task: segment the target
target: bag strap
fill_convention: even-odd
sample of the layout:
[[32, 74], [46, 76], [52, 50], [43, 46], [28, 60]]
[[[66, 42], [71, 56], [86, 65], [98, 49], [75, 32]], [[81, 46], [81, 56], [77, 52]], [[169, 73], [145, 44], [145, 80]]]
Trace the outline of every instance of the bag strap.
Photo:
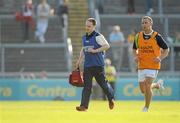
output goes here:
[[80, 67], [78, 65], [78, 69], [77, 67], [74, 71], [80, 71]]

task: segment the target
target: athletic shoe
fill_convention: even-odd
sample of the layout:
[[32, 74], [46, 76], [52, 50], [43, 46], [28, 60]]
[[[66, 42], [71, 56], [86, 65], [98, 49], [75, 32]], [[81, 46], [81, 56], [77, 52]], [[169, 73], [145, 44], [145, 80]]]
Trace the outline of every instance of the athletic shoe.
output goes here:
[[162, 94], [163, 96], [163, 90], [165, 89], [163, 85], [164, 85], [164, 81], [161, 79], [160, 78], [157, 82], [158, 86], [159, 84], [159, 89], [158, 90], [161, 96]]
[[78, 111], [88, 111], [86, 110], [88, 109], [83, 106], [77, 106], [76, 109]]
[[113, 98], [110, 102], [109, 100], [109, 108], [111, 111], [114, 107], [115, 102]]
[[163, 85], [164, 85], [164, 80], [160, 79], [157, 81], [158, 86], [159, 84], [159, 89], [164, 90], [165, 89]]
[[146, 107], [145, 106], [142, 110], [142, 112], [148, 112], [148, 108]]

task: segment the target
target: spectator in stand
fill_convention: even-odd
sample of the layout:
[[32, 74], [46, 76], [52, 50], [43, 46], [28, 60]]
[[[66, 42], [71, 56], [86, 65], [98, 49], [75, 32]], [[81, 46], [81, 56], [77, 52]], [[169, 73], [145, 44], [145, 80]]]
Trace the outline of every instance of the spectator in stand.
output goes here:
[[[180, 43], [180, 32], [175, 32], [174, 44], [175, 44], [179, 45]], [[175, 54], [176, 56], [180, 56], [180, 46], [175, 46], [174, 51], [175, 49]]]
[[122, 65], [123, 53], [123, 46], [125, 42], [124, 34], [123, 33], [120, 28], [120, 26], [116, 25], [113, 27], [113, 31], [110, 33], [109, 38], [110, 43], [112, 47], [111, 49], [112, 49], [113, 56], [113, 60], [115, 63], [117, 70], [119, 71]]
[[134, 0], [128, 0], [127, 3], [127, 13], [130, 14], [134, 14], [135, 12]]
[[62, 26], [63, 28], [68, 26], [68, 17], [69, 11], [68, 4], [68, 0], [63, 0], [63, 4], [62, 2], [58, 7], [58, 12], [57, 13], [59, 17], [60, 17], [62, 22]]
[[22, 7], [22, 14], [23, 18], [22, 22], [23, 32], [23, 40], [26, 42], [30, 41], [29, 40], [29, 29], [31, 25], [33, 29], [34, 28], [34, 24], [33, 19], [32, 17], [34, 12], [33, 11], [33, 5], [32, 0], [27, 0], [26, 2]]
[[129, 59], [129, 64], [131, 72], [133, 72], [133, 74], [136, 70], [136, 66], [135, 63], [133, 59], [133, 52], [132, 54], [133, 50], [132, 49], [134, 41], [135, 36], [137, 32], [136, 29], [131, 29], [131, 33], [130, 33], [127, 38], [128, 44], [129, 49], [128, 47], [129, 57], [128, 55]]
[[180, 44], [180, 32], [175, 32], [175, 36], [174, 41], [175, 44]]
[[39, 78], [43, 80], [47, 80], [48, 79], [47, 72], [43, 70], [43, 71], [40, 72], [39, 77]]
[[103, 14], [104, 12], [104, 4], [103, 6], [104, 0], [96, 0], [96, 6], [100, 14]]
[[147, 6], [147, 10], [146, 14], [150, 16], [154, 11], [153, 7], [152, 6], [153, 3], [152, 0], [146, 0]]
[[67, 40], [67, 36], [68, 26], [68, 17], [69, 11], [68, 4], [68, 0], [63, 0], [63, 3], [60, 4], [58, 8], [58, 13], [57, 13], [60, 18], [62, 23], [62, 24], [63, 29], [62, 27], [63, 34], [63, 39], [64, 41]]
[[[116, 89], [115, 91], [116, 78], [117, 76], [116, 73], [117, 75], [116, 71], [115, 66], [114, 67], [111, 63], [111, 60], [107, 58], [106, 60], [105, 58], [105, 71], [106, 77], [108, 81], [112, 88], [113, 88], [115, 94]], [[106, 96], [103, 92], [103, 99], [106, 100]]]
[[37, 39], [38, 37], [38, 40], [42, 43], [46, 42], [45, 41], [45, 37], [44, 36], [46, 32], [48, 27], [48, 23], [49, 17], [51, 13], [50, 6], [47, 2], [47, 0], [41, 0], [41, 3], [38, 5], [37, 10], [37, 27], [36, 27], [37, 29], [35, 33], [35, 38]]

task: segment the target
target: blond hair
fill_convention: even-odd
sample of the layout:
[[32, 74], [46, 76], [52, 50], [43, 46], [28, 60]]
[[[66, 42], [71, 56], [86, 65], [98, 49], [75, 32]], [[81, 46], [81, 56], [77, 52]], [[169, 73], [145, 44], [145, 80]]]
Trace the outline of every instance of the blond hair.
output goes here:
[[153, 19], [149, 16], [144, 16], [143, 15], [142, 20], [147, 19], [151, 22], [150, 23], [154, 24], [153, 23]]

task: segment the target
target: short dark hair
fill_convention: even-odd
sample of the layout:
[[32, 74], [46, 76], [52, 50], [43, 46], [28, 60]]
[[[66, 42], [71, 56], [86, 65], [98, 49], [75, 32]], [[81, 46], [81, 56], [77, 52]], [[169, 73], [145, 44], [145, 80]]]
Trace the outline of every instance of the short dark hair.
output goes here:
[[88, 18], [87, 21], [92, 22], [92, 23], [95, 27], [97, 23], [95, 19], [96, 18]]

